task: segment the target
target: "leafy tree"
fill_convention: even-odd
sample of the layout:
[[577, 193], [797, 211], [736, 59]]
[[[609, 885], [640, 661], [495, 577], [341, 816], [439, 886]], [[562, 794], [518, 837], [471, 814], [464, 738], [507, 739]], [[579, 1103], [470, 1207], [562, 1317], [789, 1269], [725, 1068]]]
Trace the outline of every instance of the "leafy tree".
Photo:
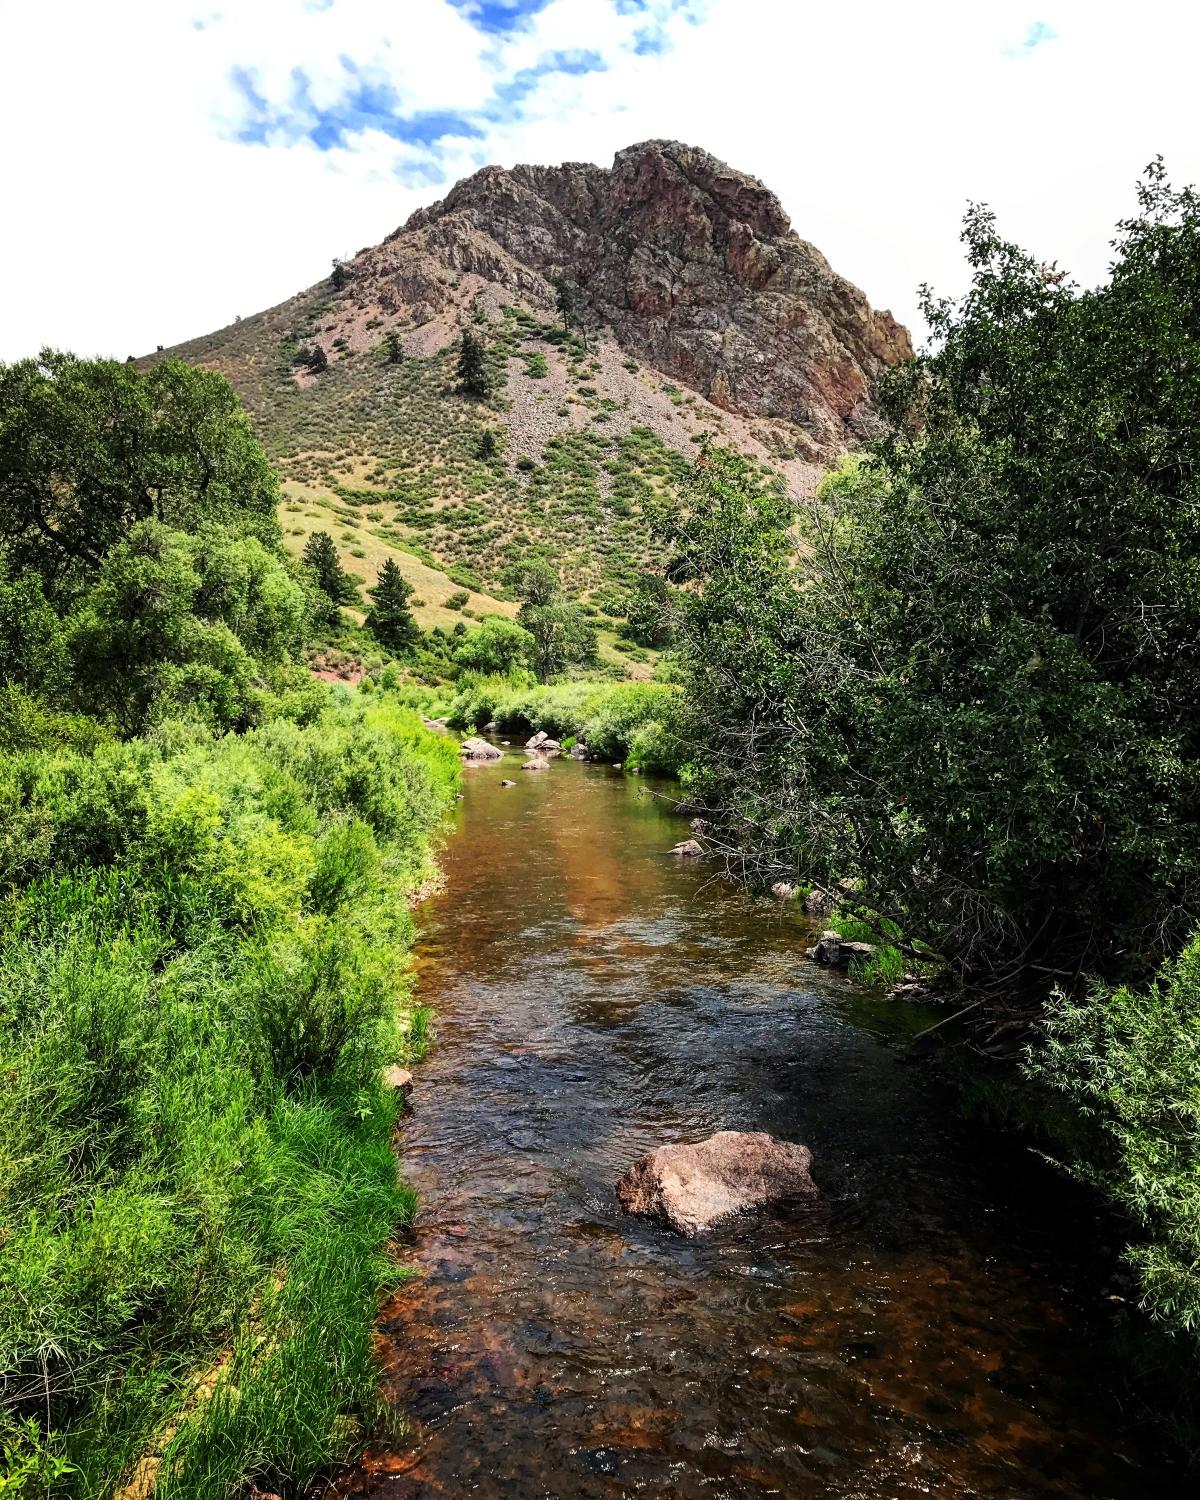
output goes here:
[[557, 573], [552, 564], [542, 559], [530, 558], [509, 567], [504, 575], [506, 584], [515, 588], [524, 601], [517, 615], [517, 623], [531, 636], [530, 662], [540, 681], [547, 682], [555, 675], [570, 668], [591, 665], [596, 659], [596, 632], [581, 607], [563, 595]]
[[643, 574], [626, 600], [627, 634], [641, 645], [656, 649], [664, 649], [672, 644], [674, 636], [674, 628], [671, 617], [671, 590], [665, 578], [654, 574]]
[[532, 658], [534, 646], [533, 636], [521, 626], [500, 616], [490, 616], [464, 634], [453, 655], [454, 662], [463, 669], [486, 675], [506, 676], [528, 665]]
[[484, 400], [490, 395], [492, 386], [491, 376], [487, 364], [485, 348], [482, 340], [469, 330], [463, 330], [457, 366], [458, 387], [463, 393]]
[[854, 875], [864, 904], [893, 918], [975, 981], [1075, 986], [1084, 971], [1118, 978], [1176, 950], [1200, 915], [1200, 341], [1200, 202], [1192, 191], [1173, 192], [1156, 164], [1141, 189], [1141, 214], [1120, 226], [1110, 283], [1088, 293], [999, 237], [990, 213], [973, 208], [963, 231], [974, 283], [960, 305], [925, 298], [936, 348], [898, 372], [886, 397], [891, 431], [868, 461], [851, 465], [827, 482], [807, 523], [807, 562], [793, 547], [794, 508], [725, 461], [700, 469], [678, 526], [680, 554], [704, 581], [681, 596], [685, 654], [709, 797], [755, 831], [761, 863], [822, 880]]
[[383, 346], [387, 364], [399, 364], [403, 361], [404, 353], [398, 332], [392, 329], [385, 334]]
[[374, 603], [365, 620], [366, 627], [380, 642], [394, 652], [403, 653], [417, 644], [420, 632], [409, 604], [414, 591], [391, 557], [384, 560], [376, 584], [370, 591]]
[[307, 358], [306, 366], [309, 371], [315, 374], [320, 374], [327, 370], [329, 363], [328, 357], [323, 347], [318, 342], [312, 348]]
[[353, 603], [357, 597], [353, 583], [343, 568], [333, 538], [326, 531], [316, 531], [308, 538], [302, 553], [302, 560], [308, 568], [321, 591], [336, 605]]
[[45, 351], [39, 357], [0, 367], [0, 559], [12, 577], [35, 573], [55, 607], [66, 604], [93, 580], [109, 549], [147, 518], [187, 531], [211, 523], [235, 527], [273, 546], [279, 540], [277, 479], [230, 384], [218, 374], [169, 358], [144, 371], [133, 365]]

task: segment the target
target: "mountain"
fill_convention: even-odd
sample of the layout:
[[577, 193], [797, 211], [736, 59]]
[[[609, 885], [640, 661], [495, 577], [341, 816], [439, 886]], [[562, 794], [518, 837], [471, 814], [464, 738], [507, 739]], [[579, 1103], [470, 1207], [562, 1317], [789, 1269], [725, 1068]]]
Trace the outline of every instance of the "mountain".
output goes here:
[[[875, 429], [875, 387], [884, 370], [912, 353], [908, 335], [791, 229], [777, 198], [760, 182], [696, 148], [653, 140], [619, 152], [610, 169], [584, 164], [484, 168], [317, 284], [279, 306], [169, 351], [224, 372], [241, 394], [286, 479], [285, 531], [297, 548], [311, 529], [336, 522], [347, 565], [370, 578], [385, 552], [419, 559], [425, 623], [446, 622], [445, 599], [462, 585], [476, 591], [467, 610], [495, 608], [501, 573], [513, 550], [537, 544], [550, 549], [573, 589], [604, 611], [619, 612], [620, 594], [654, 555], [642, 512], [649, 499], [671, 492], [707, 434], [782, 475], [796, 494], [810, 493], [823, 468]], [[455, 357], [464, 328], [484, 338], [497, 389], [490, 403], [468, 400], [455, 390]], [[558, 314], [558, 286], [565, 281], [577, 309], [568, 331]], [[318, 344], [329, 362], [319, 375], [301, 362]], [[404, 357], [389, 363], [383, 340], [394, 332]], [[500, 451], [486, 458], [484, 427], [495, 429]]]

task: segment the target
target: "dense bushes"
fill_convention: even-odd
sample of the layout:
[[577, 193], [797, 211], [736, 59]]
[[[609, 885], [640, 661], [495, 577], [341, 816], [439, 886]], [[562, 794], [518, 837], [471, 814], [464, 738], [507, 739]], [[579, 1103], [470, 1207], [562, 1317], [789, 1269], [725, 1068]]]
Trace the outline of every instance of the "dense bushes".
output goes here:
[[1048, 990], [1093, 971], [1113, 980], [1143, 974], [1180, 945], [1200, 915], [1200, 504], [1200, 451], [1195, 413], [1200, 384], [1200, 200], [1172, 192], [1152, 173], [1143, 191], [1143, 216], [1122, 227], [1111, 282], [1086, 294], [998, 237], [990, 215], [974, 210], [964, 231], [975, 280], [961, 306], [927, 303], [938, 347], [895, 375], [889, 393], [890, 432], [867, 459], [831, 478], [802, 522], [808, 551], [796, 554], [793, 507], [730, 463], [700, 469], [675, 537], [682, 559], [703, 584], [676, 600], [709, 793], [776, 865], [820, 882], [853, 874], [870, 906], [926, 940], [969, 979]]
[[649, 683], [606, 684], [581, 682], [549, 686], [523, 684], [514, 678], [480, 678], [461, 688], [451, 707], [451, 724], [461, 728], [479, 728], [493, 720], [504, 730], [543, 730], [558, 739], [573, 735], [585, 742], [591, 758], [623, 762], [631, 767], [664, 774], [678, 774], [685, 757], [685, 746], [675, 730], [679, 690], [667, 684]]
[[364, 706], [332, 706], [307, 728], [281, 718], [239, 737], [216, 738], [198, 726], [167, 722], [147, 740], [102, 745], [91, 757], [66, 749], [20, 751], [0, 762], [0, 875], [4, 904], [0, 967], [0, 1148], [7, 1193], [0, 1203], [0, 1354], [14, 1411], [51, 1419], [43, 1444], [74, 1465], [73, 1493], [104, 1494], [145, 1454], [162, 1456], [157, 1495], [224, 1497], [250, 1478], [292, 1493], [344, 1447], [375, 1398], [369, 1327], [379, 1284], [390, 1272], [379, 1250], [411, 1202], [397, 1180], [388, 1139], [396, 1108], [380, 1084], [380, 1069], [405, 1051], [405, 956], [410, 934], [405, 896], [427, 868], [428, 841], [459, 774], [454, 747], [426, 732], [413, 712], [376, 700]]

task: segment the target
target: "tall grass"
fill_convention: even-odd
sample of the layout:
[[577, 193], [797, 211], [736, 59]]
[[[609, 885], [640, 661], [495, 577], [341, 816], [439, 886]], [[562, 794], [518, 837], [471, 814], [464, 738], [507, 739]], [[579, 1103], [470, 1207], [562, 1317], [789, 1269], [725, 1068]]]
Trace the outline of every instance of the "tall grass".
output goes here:
[[377, 1401], [370, 1326], [380, 1288], [395, 1274], [383, 1251], [393, 1226], [412, 1215], [412, 1193], [398, 1181], [389, 1140], [398, 1105], [380, 1081], [381, 1069], [421, 1045], [429, 1021], [407, 998], [408, 892], [428, 871], [430, 837], [458, 779], [456, 747], [425, 732], [416, 713], [386, 702], [335, 702], [308, 728], [277, 720], [241, 737], [220, 738], [174, 723], [147, 740], [100, 745], [90, 757], [71, 749], [18, 752], [0, 763], [0, 1171], [0, 1447], [12, 1449], [10, 1494], [54, 1494], [103, 1497], [152, 1476], [159, 1500], [237, 1495], [251, 1482], [294, 1496], [365, 1431]]

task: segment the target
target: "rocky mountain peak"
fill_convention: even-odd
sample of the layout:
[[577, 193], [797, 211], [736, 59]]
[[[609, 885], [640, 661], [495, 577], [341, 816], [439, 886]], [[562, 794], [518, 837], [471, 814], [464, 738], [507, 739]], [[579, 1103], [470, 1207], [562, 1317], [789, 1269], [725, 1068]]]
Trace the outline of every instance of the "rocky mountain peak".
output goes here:
[[795, 234], [777, 197], [756, 178], [736, 170], [700, 148], [654, 139], [621, 150], [609, 169], [579, 162], [552, 166], [487, 167], [458, 183], [444, 199], [415, 213], [387, 244], [433, 249], [457, 268], [502, 281], [511, 292], [552, 306], [554, 281], [563, 277], [579, 285], [593, 322], [634, 354], [683, 381], [728, 412], [795, 423], [804, 455], [812, 462], [828, 461], [873, 429], [875, 383], [885, 367], [912, 354], [907, 332], [887, 313], [875, 312], [859, 290], [835, 273], [818, 250]]

